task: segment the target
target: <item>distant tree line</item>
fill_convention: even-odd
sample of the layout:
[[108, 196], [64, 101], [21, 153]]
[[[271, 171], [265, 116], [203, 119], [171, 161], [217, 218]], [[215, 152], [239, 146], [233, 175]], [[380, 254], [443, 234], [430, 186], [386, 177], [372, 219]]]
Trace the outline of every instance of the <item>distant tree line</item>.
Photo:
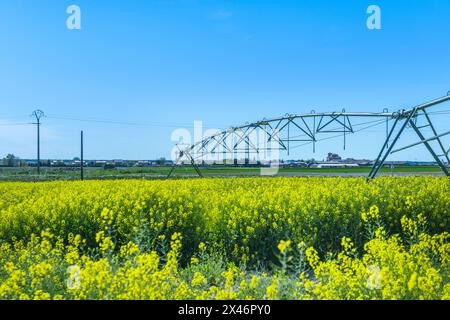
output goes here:
[[7, 154], [0, 162], [1, 165], [4, 166], [11, 167], [26, 166], [26, 162], [22, 160], [18, 157], [13, 154]]
[[[94, 167], [102, 167], [106, 169], [112, 169], [116, 167], [150, 166], [153, 165], [163, 166], [169, 164], [165, 157], [158, 158], [160, 159], [149, 161], [116, 160], [103, 161], [89, 160], [90, 161], [84, 160], [85, 166]], [[13, 154], [7, 154], [4, 158], [0, 158], [0, 166], [5, 167], [25, 167], [29, 166], [32, 167], [36, 166], [35, 161], [29, 161], [23, 160]], [[46, 167], [75, 167], [80, 166], [80, 158], [75, 156], [72, 161], [54, 160], [46, 160], [40, 159], [41, 166]]]

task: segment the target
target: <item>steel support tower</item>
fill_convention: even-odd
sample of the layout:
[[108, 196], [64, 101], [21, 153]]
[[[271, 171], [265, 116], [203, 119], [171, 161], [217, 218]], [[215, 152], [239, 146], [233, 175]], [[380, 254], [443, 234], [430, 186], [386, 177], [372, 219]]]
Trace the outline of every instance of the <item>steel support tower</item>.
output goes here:
[[[433, 113], [431, 109], [450, 100], [450, 92], [445, 96], [414, 107], [393, 112], [384, 109], [382, 113], [358, 112], [346, 112], [344, 108], [341, 112], [316, 113], [314, 110], [309, 113], [293, 115], [289, 114], [278, 118], [266, 119], [227, 129], [211, 135], [200, 141], [188, 146], [177, 145], [178, 153], [173, 165], [167, 177], [169, 178], [180, 162], [187, 160], [193, 167], [198, 175], [203, 176], [198, 165], [203, 162], [204, 156], [222, 153], [232, 155], [233, 159], [221, 159], [234, 164], [238, 153], [244, 153], [248, 159], [250, 154], [258, 154], [275, 150], [287, 152], [288, 156], [293, 144], [299, 147], [306, 145], [312, 145], [314, 153], [317, 143], [331, 137], [320, 138], [320, 136], [331, 134], [338, 134], [330, 138], [342, 137], [344, 150], [347, 144], [347, 136], [375, 126], [385, 125], [386, 138], [368, 176], [368, 180], [374, 179], [384, 164], [389, 155], [423, 144], [446, 176], [450, 176], [448, 168], [450, 148], [446, 149], [443, 138], [450, 135], [450, 131], [438, 132], [431, 116], [440, 112]], [[395, 149], [401, 136], [406, 134], [406, 129], [411, 129], [419, 139], [417, 142]], [[265, 139], [263, 147], [254, 143], [254, 137], [257, 131], [264, 134]], [[354, 124], [357, 118], [366, 119], [363, 123]], [[425, 130], [431, 131], [432, 135], [427, 137]], [[450, 129], [448, 122], [445, 129]]]

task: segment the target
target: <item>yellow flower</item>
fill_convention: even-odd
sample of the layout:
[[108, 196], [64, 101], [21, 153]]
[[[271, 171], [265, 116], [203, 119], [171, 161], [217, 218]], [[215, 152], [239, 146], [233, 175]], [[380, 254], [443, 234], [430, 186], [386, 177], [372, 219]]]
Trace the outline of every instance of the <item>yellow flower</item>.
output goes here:
[[175, 241], [179, 239], [180, 237], [181, 239], [181, 233], [177, 233], [177, 232], [173, 234], [171, 238], [172, 241]]
[[37, 290], [34, 295], [34, 300], [50, 300], [51, 298], [50, 294], [41, 290]]
[[96, 233], [96, 242], [99, 243], [101, 242], [104, 237], [104, 231], [100, 231]]
[[363, 211], [361, 214], [361, 219], [365, 222], [369, 222], [378, 220], [380, 216], [379, 215], [379, 209], [377, 205], [372, 205], [367, 213]]
[[277, 278], [273, 278], [272, 283], [267, 287], [266, 291], [267, 299], [272, 300], [277, 300], [278, 298], [278, 291], [279, 281]]
[[408, 290], [412, 291], [412, 289], [413, 291], [415, 287], [416, 289], [417, 283], [417, 274], [415, 271], [411, 276], [410, 280], [408, 282]]
[[250, 285], [249, 285], [252, 290], [255, 290], [258, 286], [260, 283], [260, 278], [258, 277], [259, 276], [253, 275], [250, 281]]
[[290, 240], [284, 241], [286, 240], [281, 240], [278, 245], [278, 250], [282, 253], [284, 253], [290, 249], [291, 245], [291, 241]]
[[100, 251], [103, 253], [114, 250], [115, 245], [112, 240], [111, 237], [106, 237], [100, 242], [99, 247], [100, 245]]
[[191, 285], [194, 287], [202, 286], [207, 284], [207, 280], [205, 276], [201, 273], [196, 271], [191, 281]]

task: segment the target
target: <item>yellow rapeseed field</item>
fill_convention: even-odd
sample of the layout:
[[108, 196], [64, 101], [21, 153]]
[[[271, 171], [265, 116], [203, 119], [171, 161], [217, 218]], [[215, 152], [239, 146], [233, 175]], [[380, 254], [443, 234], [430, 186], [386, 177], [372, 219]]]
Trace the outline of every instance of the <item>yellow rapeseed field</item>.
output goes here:
[[264, 178], [104, 181], [25, 183], [0, 183], [0, 299], [450, 299], [450, 180], [446, 178], [424, 177], [380, 178], [367, 184], [363, 178]]

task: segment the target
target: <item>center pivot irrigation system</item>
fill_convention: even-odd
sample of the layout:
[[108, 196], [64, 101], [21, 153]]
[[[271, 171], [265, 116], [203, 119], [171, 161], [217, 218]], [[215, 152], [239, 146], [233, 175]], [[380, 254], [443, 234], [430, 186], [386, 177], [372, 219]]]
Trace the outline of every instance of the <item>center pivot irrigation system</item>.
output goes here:
[[[292, 149], [312, 144], [313, 150], [315, 152], [316, 143], [325, 140], [342, 137], [345, 151], [347, 135], [356, 133], [380, 125], [384, 125], [386, 130], [386, 138], [368, 176], [368, 180], [374, 179], [385, 162], [388, 156], [394, 153], [420, 145], [424, 145], [446, 176], [450, 176], [448, 167], [450, 148], [444, 146], [443, 138], [450, 135], [450, 131], [438, 132], [436, 126], [432, 121], [433, 116], [448, 113], [449, 110], [435, 111], [431, 109], [450, 100], [450, 92], [445, 96], [409, 109], [404, 109], [391, 113], [385, 108], [382, 113], [354, 112], [346, 112], [344, 108], [341, 112], [323, 113], [317, 113], [313, 110], [308, 114], [288, 115], [272, 119], [265, 119], [215, 133], [192, 145], [177, 145], [178, 150], [176, 159], [167, 177], [172, 175], [173, 171], [181, 162], [188, 161], [193, 167], [199, 176], [203, 176], [198, 165], [203, 163], [205, 157], [217, 154], [222, 155], [224, 160], [235, 162], [239, 154], [245, 153], [246, 159], [250, 159], [250, 153], [258, 155], [269, 152], [282, 151], [289, 153]], [[394, 149], [400, 137], [405, 133], [406, 129], [411, 129], [418, 136], [419, 141], [409, 145]], [[263, 134], [263, 140], [259, 134], [259, 142], [255, 143], [256, 130]], [[364, 122], [354, 124], [356, 118], [367, 118]], [[327, 134], [339, 134], [334, 136], [319, 137]], [[449, 122], [444, 124], [449, 130]], [[427, 135], [427, 131], [432, 133]]]

